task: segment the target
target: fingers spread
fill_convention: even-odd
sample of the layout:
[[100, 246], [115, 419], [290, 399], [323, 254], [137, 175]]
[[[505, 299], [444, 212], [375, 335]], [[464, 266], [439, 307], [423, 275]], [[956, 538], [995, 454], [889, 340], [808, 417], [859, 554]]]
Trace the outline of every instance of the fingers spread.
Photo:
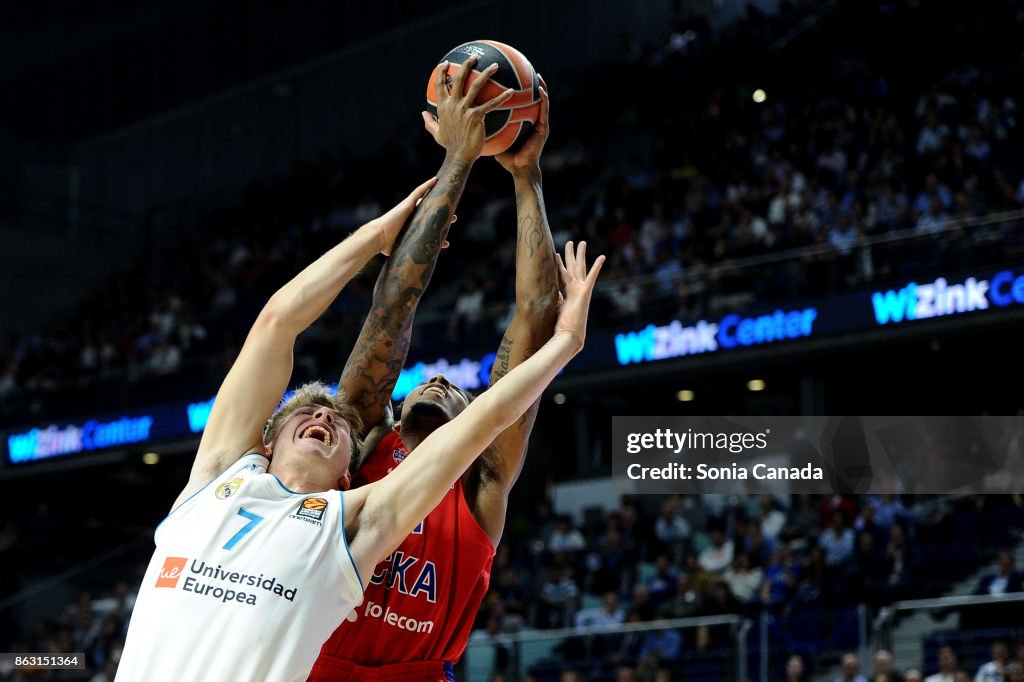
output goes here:
[[438, 122], [426, 111], [421, 111], [421, 117], [423, 121], [425, 130], [433, 136], [436, 141], [439, 128]]
[[586, 271], [586, 241], [581, 241], [577, 248], [576, 260], [577, 268], [577, 276], [581, 279], [585, 279], [587, 274]]
[[510, 88], [502, 92], [502, 93], [481, 105], [475, 108], [475, 111], [485, 114], [500, 106], [511, 97], [514, 92], [514, 90]]
[[449, 65], [448, 61], [443, 61], [438, 67], [437, 72], [437, 76], [435, 80], [435, 95], [439, 104], [448, 95], [445, 85], [447, 77]]
[[546, 127], [548, 123], [550, 105], [549, 96], [546, 88], [542, 86], [539, 90], [541, 98], [540, 101], [540, 108], [537, 123], [538, 127]]
[[555, 255], [557, 267], [559, 275], [563, 282], [567, 279], [567, 271], [563, 261], [561, 255], [556, 253]]
[[435, 176], [422, 183], [408, 196], [408, 200], [414, 201], [418, 204], [418, 200], [422, 199], [430, 188], [432, 188], [437, 182], [438, 178]]
[[467, 99], [471, 104], [476, 102], [477, 97], [492, 75], [496, 72], [498, 65], [495, 63], [487, 67], [482, 73], [477, 75], [475, 79], [470, 84], [466, 94]]
[[595, 261], [587, 277], [588, 284], [592, 286], [596, 281], [601, 270], [602, 266], [605, 261], [605, 255], [600, 255]]
[[477, 60], [477, 56], [469, 56], [460, 67], [458, 72], [454, 78], [452, 94], [456, 97], [461, 98], [464, 93], [465, 82], [469, 73]]
[[562, 291], [566, 289], [569, 282], [569, 277], [561, 256], [557, 253], [555, 254], [556, 262], [556, 266], [559, 286], [557, 288], [560, 301], [565, 299], [563, 298]]
[[565, 255], [564, 260], [566, 268], [567, 274], [571, 275], [574, 274], [575, 268], [575, 261], [574, 242], [571, 240], [565, 244]]

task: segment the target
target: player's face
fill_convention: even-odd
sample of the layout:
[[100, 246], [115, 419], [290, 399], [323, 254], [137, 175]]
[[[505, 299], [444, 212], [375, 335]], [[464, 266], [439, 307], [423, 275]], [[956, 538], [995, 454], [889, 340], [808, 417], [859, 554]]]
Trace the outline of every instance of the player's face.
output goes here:
[[401, 419], [404, 428], [430, 431], [449, 421], [462, 412], [468, 406], [468, 400], [459, 388], [442, 375], [435, 375], [409, 393], [403, 404]]
[[276, 460], [288, 456], [297, 466], [312, 467], [333, 485], [346, 476], [352, 453], [349, 424], [336, 412], [328, 407], [313, 405], [300, 408], [287, 418], [279, 430], [272, 449], [272, 455]]

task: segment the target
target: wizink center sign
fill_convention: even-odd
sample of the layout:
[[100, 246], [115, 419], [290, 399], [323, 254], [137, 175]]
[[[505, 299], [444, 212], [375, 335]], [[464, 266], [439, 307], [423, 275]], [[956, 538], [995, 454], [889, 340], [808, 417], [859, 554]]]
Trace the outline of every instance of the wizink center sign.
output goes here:
[[392, 400], [401, 400], [418, 386], [424, 383], [437, 374], [442, 374], [465, 390], [476, 391], [489, 384], [490, 374], [496, 357], [495, 353], [490, 353], [478, 360], [466, 358], [452, 362], [442, 358], [432, 363], [419, 362], [402, 370], [392, 394]]
[[952, 284], [944, 277], [940, 277], [931, 282], [923, 283], [911, 282], [897, 290], [878, 291], [872, 294], [871, 299], [875, 320], [880, 325], [898, 324], [907, 321], [954, 315], [1024, 304], [1024, 274], [1018, 274], [1011, 270], [1003, 270], [986, 279], [970, 277]]
[[818, 316], [817, 308], [810, 307], [789, 311], [777, 310], [773, 313], [757, 316], [727, 315], [717, 322], [700, 321], [690, 326], [685, 326], [678, 320], [664, 326], [649, 325], [641, 330], [615, 334], [615, 347], [618, 365], [626, 365], [686, 356], [755, 346], [811, 336], [815, 332], [814, 323]]
[[70, 424], [60, 427], [53, 425], [43, 428], [34, 428], [28, 431], [9, 435], [7, 441], [10, 463], [15, 464], [107, 448], [119, 445], [144, 442], [150, 438], [150, 431], [154, 420], [150, 415], [134, 417], [124, 417], [111, 421], [90, 420], [80, 424]]

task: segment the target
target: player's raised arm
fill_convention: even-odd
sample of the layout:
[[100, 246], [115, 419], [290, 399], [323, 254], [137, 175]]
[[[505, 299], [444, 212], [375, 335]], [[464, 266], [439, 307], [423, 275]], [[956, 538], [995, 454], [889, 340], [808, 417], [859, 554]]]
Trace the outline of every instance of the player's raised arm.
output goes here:
[[457, 204], [463, 192], [471, 167], [479, 157], [484, 143], [484, 115], [507, 100], [512, 91], [507, 91], [478, 107], [473, 103], [495, 69], [489, 67], [466, 88], [466, 80], [477, 58], [471, 56], [454, 77], [451, 94], [446, 87], [448, 64], [439, 68], [435, 86], [438, 103], [438, 120], [434, 121], [426, 112], [422, 113], [425, 127], [447, 153], [438, 174], [438, 182], [416, 210], [377, 280], [371, 309], [341, 375], [341, 385], [345, 387], [349, 402], [357, 408], [366, 428], [371, 429], [384, 418], [390, 428], [390, 397], [407, 357], [414, 313], [430, 279]]
[[420, 186], [386, 214], [362, 226], [346, 239], [315, 261], [275, 293], [260, 312], [249, 333], [237, 358], [220, 387], [198, 450], [188, 483], [174, 506], [203, 486], [246, 452], [263, 451], [261, 435], [265, 421], [274, 410], [286, 388], [291, 375], [293, 346], [298, 335], [318, 318], [356, 272], [377, 252], [387, 252], [420, 197], [437, 182], [435, 177]]
[[[500, 154], [495, 158], [514, 178], [517, 212], [515, 311], [501, 341], [489, 380], [492, 385], [536, 352], [552, 335], [558, 311], [558, 279], [554, 247], [543, 199], [540, 157], [549, 132], [549, 99], [545, 84], [541, 81], [541, 103], [537, 123], [524, 145], [516, 151]], [[535, 401], [518, 420], [500, 434], [482, 455], [478, 464], [467, 475], [467, 492], [477, 519], [497, 546], [504, 526], [508, 495], [522, 468], [539, 403]]]
[[349, 527], [352, 552], [361, 574], [366, 575], [433, 509], [483, 449], [532, 405], [555, 376], [583, 346], [590, 300], [604, 257], [599, 257], [588, 274], [585, 259], [585, 242], [574, 252], [571, 241], [567, 246], [565, 266], [559, 268], [565, 293], [559, 311], [554, 334], [534, 355], [510, 372], [451, 421], [435, 430], [410, 454], [405, 462], [383, 479], [361, 489], [359, 497], [353, 496], [353, 519]]

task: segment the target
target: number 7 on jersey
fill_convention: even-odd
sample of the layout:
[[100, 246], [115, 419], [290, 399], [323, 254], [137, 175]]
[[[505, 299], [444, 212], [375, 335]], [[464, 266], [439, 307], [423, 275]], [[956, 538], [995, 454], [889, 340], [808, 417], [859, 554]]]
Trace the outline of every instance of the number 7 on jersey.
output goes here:
[[226, 550], [230, 550], [246, 535], [254, 529], [256, 525], [265, 518], [248, 511], [243, 508], [239, 508], [237, 514], [249, 520], [249, 522], [233, 535], [223, 547]]

